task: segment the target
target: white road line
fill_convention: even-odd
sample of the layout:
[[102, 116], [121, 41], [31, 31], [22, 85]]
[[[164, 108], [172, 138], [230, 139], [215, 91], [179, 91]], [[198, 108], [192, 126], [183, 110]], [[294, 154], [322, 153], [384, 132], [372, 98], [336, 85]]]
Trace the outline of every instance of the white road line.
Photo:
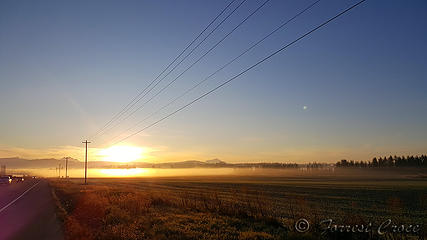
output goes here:
[[28, 189], [15, 199], [8, 204], [2, 208], [0, 209], [0, 213], [10, 206], [11, 205], [18, 200], [23, 196], [29, 191], [33, 188], [40, 183], [40, 181], [38, 182]]

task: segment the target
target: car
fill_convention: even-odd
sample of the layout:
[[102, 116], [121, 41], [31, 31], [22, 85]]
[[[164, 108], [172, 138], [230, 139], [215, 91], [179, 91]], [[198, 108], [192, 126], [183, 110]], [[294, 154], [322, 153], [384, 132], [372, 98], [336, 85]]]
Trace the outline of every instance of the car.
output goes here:
[[17, 182], [23, 182], [24, 181], [24, 177], [22, 176], [18, 176], [20, 175], [16, 176], [12, 176], [12, 181]]
[[8, 176], [1, 176], [0, 179], [0, 184], [8, 184], [12, 182], [12, 179]]

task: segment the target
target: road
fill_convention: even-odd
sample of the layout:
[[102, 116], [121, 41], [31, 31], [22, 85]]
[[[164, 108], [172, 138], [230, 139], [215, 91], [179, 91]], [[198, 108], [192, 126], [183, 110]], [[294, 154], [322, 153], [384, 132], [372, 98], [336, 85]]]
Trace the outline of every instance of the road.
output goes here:
[[61, 227], [55, 213], [55, 207], [50, 188], [46, 180], [39, 179], [28, 180], [21, 183], [3, 184], [0, 185], [0, 240], [19, 239], [63, 239]]

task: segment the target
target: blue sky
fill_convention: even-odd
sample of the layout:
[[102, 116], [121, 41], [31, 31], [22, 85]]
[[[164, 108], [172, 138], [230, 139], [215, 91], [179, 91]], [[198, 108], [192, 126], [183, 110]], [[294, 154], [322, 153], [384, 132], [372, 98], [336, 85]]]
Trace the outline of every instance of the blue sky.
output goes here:
[[[156, 126], [122, 143], [150, 149], [150, 157], [157, 161], [219, 158], [231, 162], [254, 161], [287, 161], [294, 162], [323, 161], [334, 162], [343, 158], [361, 160], [384, 154], [421, 154], [427, 151], [427, 66], [427, 14], [427, 3], [423, 1], [402, 1], [368, 0], [362, 5], [296, 44], [214, 94]], [[70, 155], [82, 159], [80, 141], [99, 129], [141, 90], [227, 5], [229, 1], [164, 1], [1, 1], [0, 9], [0, 156], [15, 156], [36, 157]], [[212, 72], [312, 2], [304, 0], [271, 0], [216, 49], [156, 99], [110, 133], [93, 140], [96, 148], [108, 147], [108, 141]], [[322, 0], [313, 8], [195, 91], [146, 123], [146, 125], [198, 96], [357, 1]], [[264, 1], [248, 0], [186, 61], [159, 86], [163, 86], [229, 31]]]

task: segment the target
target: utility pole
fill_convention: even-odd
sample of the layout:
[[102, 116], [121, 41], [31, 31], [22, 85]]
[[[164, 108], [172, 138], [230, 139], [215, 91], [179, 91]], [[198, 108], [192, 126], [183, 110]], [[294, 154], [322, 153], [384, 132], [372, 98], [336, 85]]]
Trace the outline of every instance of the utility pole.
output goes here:
[[60, 163], [58, 168], [59, 172], [59, 178], [61, 178], [61, 174], [60, 173], [61, 169], [61, 165]]
[[92, 142], [88, 142], [86, 139], [84, 142], [81, 143], [85, 143], [86, 148], [85, 157], [85, 186], [87, 183], [87, 147], [88, 143], [90, 143]]
[[66, 157], [65, 162], [66, 160], [65, 165], [65, 172], [66, 170], [65, 175], [66, 180], [68, 177], [68, 161], [69, 157]]

